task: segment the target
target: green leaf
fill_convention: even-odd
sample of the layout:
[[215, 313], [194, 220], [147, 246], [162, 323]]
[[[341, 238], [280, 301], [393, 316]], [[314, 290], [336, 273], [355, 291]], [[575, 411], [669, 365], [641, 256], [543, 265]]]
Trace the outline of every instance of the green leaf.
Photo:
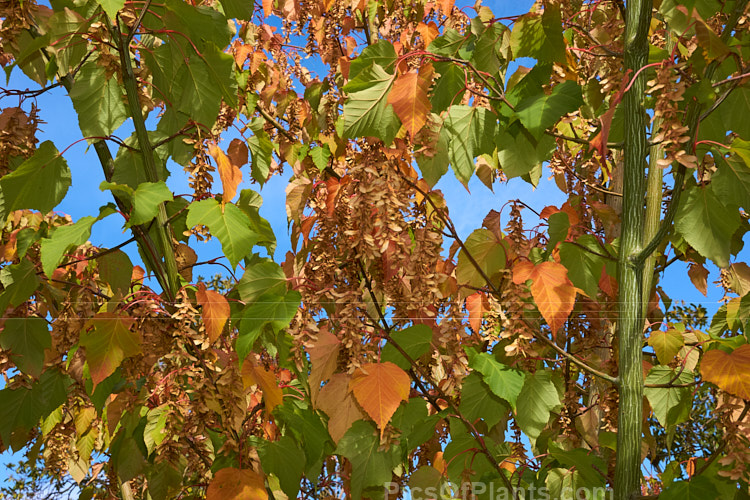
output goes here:
[[[123, 123], [129, 115], [124, 100], [122, 86], [114, 75], [108, 78], [105, 73], [105, 68], [94, 60], [90, 60], [85, 63], [76, 75], [74, 84], [70, 92], [70, 97], [78, 116], [79, 126], [84, 137], [109, 137]], [[93, 142], [95, 138], [88, 141]]]
[[250, 21], [254, 13], [254, 0], [220, 0], [222, 7], [227, 18]]
[[556, 443], [550, 441], [549, 446], [550, 456], [569, 469], [574, 469], [578, 472], [583, 483], [579, 486], [598, 487], [604, 486], [606, 480], [599, 471], [606, 469], [607, 465], [601, 457], [585, 449], [579, 448], [569, 450], [565, 450]]
[[494, 149], [493, 138], [495, 134], [496, 122], [496, 116], [490, 111], [484, 108], [462, 105], [453, 105], [449, 110], [445, 119], [443, 131], [448, 134], [449, 156], [451, 165], [458, 180], [467, 185], [475, 169], [474, 158], [485, 153], [492, 153]]
[[516, 106], [515, 112], [528, 131], [538, 138], [547, 129], [553, 125], [563, 116], [578, 109], [583, 103], [581, 88], [574, 82], [568, 80], [555, 86], [549, 96], [543, 93], [525, 98]]
[[[596, 237], [592, 235], [583, 235], [577, 239], [578, 246], [571, 243], [565, 242], [561, 243], [559, 247], [560, 262], [568, 269], [568, 275], [573, 285], [582, 290], [591, 298], [595, 299], [599, 290], [599, 282], [605, 262], [604, 258], [594, 254], [592, 252], [603, 253], [601, 246], [596, 241]], [[591, 250], [591, 252], [582, 249], [580, 245]]]
[[328, 165], [331, 155], [330, 149], [326, 144], [321, 147], [315, 147], [310, 150], [310, 155], [316, 167], [322, 172]]
[[730, 248], [732, 236], [740, 224], [739, 211], [725, 207], [710, 188], [693, 185], [685, 190], [675, 217], [675, 231], [680, 235], [697, 251], [703, 256], [710, 259], [718, 266], [722, 268], [728, 267], [729, 263]]
[[440, 75], [437, 79], [431, 97], [432, 111], [437, 114], [441, 113], [455, 102], [460, 102], [463, 95], [466, 81], [466, 77], [465, 70], [460, 66], [452, 62], [435, 63], [435, 72]]
[[51, 347], [51, 336], [45, 320], [37, 317], [27, 317], [25, 318], [9, 318], [5, 320], [4, 328], [0, 333], [0, 347], [10, 352], [11, 359], [22, 372], [39, 377], [42, 371], [44, 360], [44, 351]]
[[149, 455], [156, 449], [167, 436], [164, 430], [169, 416], [170, 409], [167, 403], [149, 410], [146, 416], [146, 424], [143, 433], [144, 442]]
[[697, 476], [688, 481], [681, 481], [675, 482], [671, 485], [659, 495], [659, 500], [716, 500], [719, 496], [713, 484], [708, 477], [702, 476]]
[[[692, 401], [692, 393], [690, 387], [651, 388], [645, 387], [644, 394], [648, 400], [659, 423], [666, 428], [682, 423], [688, 419]], [[678, 372], [666, 366], [655, 366], [650, 371], [645, 381], [646, 384], [664, 384], [672, 382], [676, 384], [686, 384], [694, 381], [694, 374], [688, 370], [682, 370], [678, 377]]]
[[566, 239], [570, 226], [570, 220], [568, 214], [562, 211], [553, 214], [548, 217], [548, 230], [549, 238], [547, 244], [547, 250], [552, 251], [558, 244]]
[[362, 497], [363, 490], [368, 487], [375, 486], [382, 488], [383, 484], [391, 480], [393, 469], [399, 461], [395, 449], [380, 450], [380, 443], [379, 434], [372, 423], [358, 420], [352, 426], [340, 440], [336, 449], [335, 453], [349, 459], [352, 465], [351, 480], [351, 495], [353, 499], [358, 500]]
[[729, 206], [740, 207], [750, 211], [750, 167], [750, 143], [736, 138], [732, 144], [732, 149], [736, 154], [726, 159], [719, 155], [714, 154], [717, 170], [711, 177], [711, 185], [718, 198], [722, 200]]
[[259, 297], [265, 294], [275, 294], [279, 295], [283, 294], [286, 289], [286, 277], [281, 267], [276, 263], [269, 261], [263, 261], [248, 266], [245, 271], [242, 277], [236, 286], [242, 300], [247, 303], [252, 303]]
[[4, 219], [13, 211], [21, 209], [34, 209], [46, 214], [55, 208], [62, 200], [71, 184], [71, 174], [66, 161], [59, 153], [51, 141], [44, 141], [38, 148], [31, 157], [26, 160], [14, 171], [6, 175], [0, 179], [0, 218]]
[[271, 157], [273, 150], [273, 145], [267, 133], [259, 127], [253, 128], [254, 135], [247, 140], [251, 156], [251, 173], [253, 178], [262, 185], [267, 181], [269, 175], [271, 164]]
[[497, 73], [500, 68], [502, 59], [500, 51], [504, 42], [508, 41], [506, 33], [509, 29], [502, 23], [493, 23], [478, 37], [473, 54], [472, 61], [477, 69], [493, 75]]
[[213, 236], [217, 237], [221, 243], [222, 248], [232, 267], [235, 268], [241, 259], [250, 253], [257, 240], [258, 236], [249, 228], [250, 222], [248, 218], [236, 205], [229, 203], [222, 205], [214, 199], [208, 199], [192, 203], [188, 209], [187, 226], [191, 228], [198, 224], [206, 225]]
[[0, 439], [6, 444], [11, 443], [11, 434], [15, 432], [27, 432], [39, 422], [40, 418], [45, 417], [67, 400], [67, 388], [71, 383], [70, 379], [56, 370], [47, 370], [42, 374], [40, 379], [32, 384], [31, 388], [21, 387], [14, 389], [6, 388], [0, 391]]
[[395, 50], [392, 44], [386, 40], [381, 39], [375, 43], [366, 47], [358, 57], [351, 61], [349, 72], [349, 79], [352, 80], [358, 76], [363, 70], [368, 69], [371, 65], [376, 64], [389, 74], [393, 74], [397, 57]]
[[[219, 90], [224, 101], [229, 107], [234, 108], [237, 106], [237, 82], [234, 76], [234, 59], [231, 55], [224, 52], [214, 43], [206, 43], [203, 53], [203, 61], [205, 62], [211, 83]], [[244, 3], [253, 3], [248, 1]]]
[[[437, 140], [433, 150], [428, 151], [428, 147], [416, 153], [416, 157], [418, 165], [426, 182], [433, 187], [448, 170], [449, 158], [449, 133], [442, 131], [442, 124], [438, 129], [436, 133]], [[432, 118], [443, 122], [437, 115], [433, 114]]]
[[[135, 190], [142, 183], [149, 182], [143, 157], [139, 149], [138, 139], [134, 133], [124, 141], [125, 145], [120, 147], [114, 161], [114, 171], [112, 176], [111, 183], [102, 183], [99, 189], [109, 189], [112, 183], [127, 186]], [[168, 148], [163, 145], [154, 150], [154, 159], [156, 164], [158, 179], [163, 180], [168, 179], [169, 173], [166, 167], [166, 161], [168, 157]], [[166, 138], [162, 132], [148, 131], [149, 140], [152, 145]]]
[[358, 76], [351, 80], [343, 89], [349, 95], [344, 105], [344, 129], [347, 137], [352, 138], [367, 136], [381, 138], [387, 145], [391, 142], [400, 128], [400, 122], [391, 105], [387, 103], [387, 97], [395, 77], [389, 74], [379, 64], [373, 64], [361, 72]]
[[286, 423], [287, 427], [294, 435], [298, 442], [303, 444], [299, 447], [305, 452], [307, 468], [305, 473], [306, 477], [315, 477], [319, 474], [324, 458], [332, 452], [334, 446], [325, 424], [319, 414], [308, 408], [293, 408], [286, 404], [276, 407], [275, 412], [282, 421]]
[[411, 365], [398, 350], [394, 347], [393, 342], [397, 344], [415, 361], [429, 351], [432, 339], [432, 329], [426, 325], [415, 325], [399, 331], [395, 331], [390, 334], [392, 341], [388, 341], [381, 353], [381, 362], [390, 361], [405, 370], [409, 369]]
[[39, 279], [36, 274], [36, 267], [28, 260], [25, 259], [17, 264], [9, 265], [0, 270], [0, 281], [5, 289], [0, 296], [0, 311], [4, 311], [9, 305], [16, 307], [27, 300], [36, 290], [39, 284]]
[[111, 375], [125, 358], [134, 356], [141, 352], [141, 342], [140, 333], [129, 330], [134, 319], [106, 312], [98, 314], [89, 320], [87, 324], [88, 329], [80, 334], [80, 345], [86, 349], [86, 359], [88, 363], [91, 378], [95, 386]]
[[483, 375], [483, 380], [488, 385], [492, 392], [509, 403], [512, 409], [516, 410], [516, 401], [524, 385], [525, 373], [519, 370], [511, 368], [499, 362], [491, 355], [487, 353], [480, 353], [475, 355], [470, 359], [469, 366]]
[[239, 333], [236, 343], [236, 349], [239, 359], [243, 360], [251, 350], [253, 345], [262, 332], [263, 328], [268, 324], [275, 333], [287, 327], [296, 314], [301, 301], [301, 295], [295, 291], [289, 291], [284, 296], [268, 294], [264, 295], [243, 310], [242, 317], [238, 327]]
[[649, 335], [648, 344], [653, 348], [659, 362], [665, 365], [671, 362], [683, 346], [685, 342], [683, 334], [675, 328], [670, 328], [665, 331], [659, 330], [651, 331]]
[[126, 0], [97, 0], [97, 3], [102, 6], [103, 9], [110, 18], [111, 19], [115, 19], [117, 12], [123, 8]]
[[164, 202], [173, 200], [173, 196], [171, 191], [162, 180], [156, 183], [146, 182], [142, 183], [138, 186], [133, 195], [133, 208], [131, 212], [130, 218], [124, 227], [130, 227], [147, 223], [154, 219], [158, 213], [159, 206]]
[[101, 279], [108, 284], [113, 293], [119, 291], [122, 296], [126, 295], [130, 286], [134, 267], [129, 257], [125, 253], [120, 250], [108, 253], [97, 258], [99, 274]]
[[516, 410], [516, 421], [523, 432], [534, 442], [548, 423], [551, 411], [560, 406], [560, 397], [553, 373], [545, 370], [541, 370], [526, 377], [525, 381], [518, 397], [518, 404]]
[[[506, 255], [504, 246], [493, 232], [486, 229], [477, 229], [471, 233], [464, 243], [466, 249], [490, 281], [494, 281], [500, 271], [506, 268]], [[473, 287], [482, 287], [487, 285], [485, 279], [472, 263], [465, 251], [459, 253], [456, 271], [456, 279], [459, 285], [467, 285]]]
[[300, 482], [305, 466], [305, 454], [290, 436], [286, 435], [274, 442], [266, 441], [258, 449], [258, 453], [260, 457], [264, 472], [274, 474], [279, 480], [282, 489], [288, 498], [297, 498]]
[[41, 261], [45, 274], [49, 277], [51, 277], [55, 269], [60, 262], [64, 254], [69, 248], [73, 246], [77, 247], [85, 243], [90, 236], [92, 226], [98, 219], [92, 216], [88, 216], [81, 219], [72, 225], [60, 226], [55, 229], [50, 238], [45, 238], [41, 240]]
[[531, 13], [523, 15], [514, 23], [511, 35], [511, 48], [515, 59], [522, 57], [531, 57], [540, 62], [556, 62], [562, 65], [566, 64], [566, 53], [562, 30], [562, 22], [559, 7], [547, 6], [541, 15], [537, 13]]
[[503, 173], [509, 178], [519, 177], [529, 174], [535, 169], [541, 166], [542, 162], [548, 159], [555, 147], [554, 137], [544, 135], [537, 142], [520, 126], [511, 126], [497, 136], [496, 141], [498, 152], [498, 157]]
[[481, 376], [476, 373], [472, 373], [464, 379], [461, 391], [461, 401], [459, 407], [461, 414], [465, 416], [469, 421], [473, 422], [479, 418], [483, 419], [489, 429], [496, 424], [509, 415], [510, 409], [506, 403], [492, 392], [488, 386], [482, 380]]
[[468, 39], [454, 29], [446, 29], [441, 36], [434, 39], [428, 47], [427, 51], [441, 56], [452, 57], [456, 56], [463, 45]]
[[197, 122], [208, 128], [213, 127], [219, 112], [223, 95], [221, 86], [217, 85], [208, 65], [199, 56], [194, 54], [181, 68], [176, 75], [176, 84], [181, 86], [175, 89], [180, 97], [173, 103], [179, 111], [191, 117]]

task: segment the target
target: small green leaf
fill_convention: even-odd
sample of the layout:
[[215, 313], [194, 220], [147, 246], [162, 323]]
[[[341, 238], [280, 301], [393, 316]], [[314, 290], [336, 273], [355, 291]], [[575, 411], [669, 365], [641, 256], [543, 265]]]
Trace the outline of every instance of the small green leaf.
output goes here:
[[87, 330], [81, 333], [80, 340], [80, 345], [86, 349], [86, 356], [92, 380], [95, 386], [110, 376], [125, 358], [134, 356], [141, 352], [141, 341], [140, 334], [130, 330], [133, 319], [111, 313], [103, 312], [91, 318], [87, 324]]
[[155, 183], [148, 182], [142, 183], [138, 186], [133, 195], [133, 207], [129, 220], [124, 227], [130, 227], [147, 223], [157, 217], [159, 205], [167, 201], [171, 201], [173, 197], [171, 190], [167, 187], [163, 180]]
[[97, 0], [97, 3], [102, 6], [103, 9], [109, 17], [111, 19], [115, 19], [117, 12], [123, 8], [126, 0]]
[[497, 118], [492, 112], [484, 108], [462, 105], [454, 105], [448, 110], [443, 129], [448, 135], [449, 156], [451, 165], [458, 180], [467, 185], [475, 169], [474, 158], [485, 153], [492, 153], [494, 149], [493, 139], [495, 132]]
[[255, 134], [248, 139], [248, 144], [251, 155], [251, 173], [253, 178], [262, 185], [267, 181], [270, 171], [273, 149], [273, 145], [267, 133], [260, 127], [251, 128]]
[[[467, 285], [473, 287], [482, 287], [487, 285], [484, 275], [492, 281], [506, 266], [506, 255], [504, 246], [493, 232], [486, 229], [477, 229], [471, 233], [464, 243], [468, 254], [462, 250], [459, 254], [456, 270], [456, 279], [459, 285]], [[484, 276], [477, 269], [469, 257], [471, 256], [482, 271]]]
[[541, 370], [527, 376], [518, 397], [518, 404], [516, 410], [516, 421], [523, 432], [534, 442], [546, 426], [550, 417], [550, 413], [560, 405], [560, 394], [556, 385], [553, 373], [545, 370]]
[[335, 453], [343, 456], [350, 460], [352, 466], [351, 479], [351, 497], [356, 500], [362, 499], [363, 490], [368, 487], [377, 486], [382, 490], [384, 484], [391, 480], [393, 468], [399, 463], [397, 449], [390, 448], [386, 450], [381, 450], [379, 434], [372, 423], [358, 420], [351, 427], [341, 439], [338, 444]]
[[511, 47], [514, 58], [527, 57], [533, 58], [540, 62], [556, 62], [562, 65], [566, 64], [566, 53], [562, 30], [561, 14], [558, 7], [548, 6], [542, 14], [534, 13], [525, 14], [514, 23], [511, 35]]
[[537, 141], [522, 127], [516, 123], [498, 135], [496, 141], [498, 152], [498, 157], [502, 171], [508, 178], [521, 177], [529, 174], [537, 168], [541, 166], [542, 162], [549, 158], [556, 144], [553, 137], [545, 135]]
[[[599, 283], [605, 263], [605, 259], [594, 253], [604, 253], [601, 247], [596, 241], [596, 237], [592, 235], [583, 235], [577, 239], [577, 245], [566, 242], [561, 243], [559, 247], [560, 262], [568, 269], [568, 275], [573, 285], [582, 290], [591, 298], [595, 299], [599, 290]], [[590, 251], [583, 250], [587, 247]]]
[[394, 80], [394, 76], [388, 73], [379, 64], [373, 64], [361, 72], [357, 77], [352, 80], [342, 89], [349, 95], [344, 105], [344, 129], [347, 137], [352, 138], [367, 136], [381, 138], [387, 145], [393, 140], [401, 125], [391, 105], [387, 103], [387, 97]]
[[221, 243], [222, 248], [232, 267], [235, 268], [241, 259], [250, 253], [257, 240], [257, 235], [250, 228], [250, 222], [248, 218], [236, 205], [229, 203], [222, 205], [214, 199], [208, 199], [192, 203], [188, 209], [187, 226], [191, 228], [199, 224], [206, 225], [213, 236], [217, 237]]
[[381, 39], [375, 43], [366, 47], [359, 56], [352, 61], [349, 70], [349, 79], [351, 80], [355, 78], [364, 70], [368, 68], [375, 63], [388, 73], [393, 74], [397, 57], [395, 50], [392, 44], [386, 40]]
[[28, 299], [36, 290], [39, 284], [39, 279], [36, 274], [36, 267], [28, 260], [25, 259], [17, 264], [9, 265], [0, 270], [0, 281], [5, 289], [0, 296], [0, 311], [4, 311], [9, 305], [16, 307]]
[[66, 161], [59, 153], [51, 141], [44, 141], [38, 148], [31, 157], [26, 160], [15, 170], [0, 179], [0, 218], [4, 218], [13, 211], [21, 209], [33, 209], [45, 214], [54, 209], [62, 200], [71, 184], [71, 174]]
[[479, 353], [472, 357], [470, 361], [469, 366], [483, 375], [484, 382], [488, 385], [492, 392], [509, 403], [514, 411], [516, 408], [516, 402], [524, 385], [525, 373], [519, 370], [511, 368], [499, 362], [491, 355], [487, 353]]
[[659, 495], [659, 500], [715, 500], [718, 498], [716, 488], [709, 478], [704, 476], [697, 476], [688, 481], [679, 481], [673, 483]]
[[[651, 388], [645, 387], [644, 394], [648, 400], [659, 423], [666, 428], [682, 423], [688, 419], [692, 400], [690, 387]], [[646, 384], [665, 384], [669, 383], [680, 384], [686, 384], [694, 381], [694, 375], [690, 370], [684, 370], [676, 371], [666, 366], [655, 366], [650, 371], [645, 381]]]
[[563, 116], [578, 109], [583, 103], [581, 88], [574, 82], [567, 80], [554, 87], [551, 94], [547, 96], [544, 92], [523, 99], [516, 107], [515, 112], [527, 130], [537, 138], [547, 129], [553, 125]]
[[254, 0], [220, 0], [222, 7], [227, 18], [250, 21], [254, 13]]
[[472, 373], [464, 379], [461, 391], [461, 401], [459, 407], [460, 413], [472, 422], [479, 418], [483, 419], [489, 429], [492, 427], [510, 414], [510, 409], [506, 403], [492, 392], [485, 382], [483, 382], [481, 376], [476, 373]]
[[90, 235], [92, 226], [98, 219], [92, 216], [88, 216], [81, 219], [72, 225], [60, 226], [55, 229], [50, 238], [45, 238], [41, 240], [41, 260], [44, 272], [49, 277], [51, 277], [55, 269], [60, 262], [65, 252], [71, 247], [76, 247], [86, 243]]
[[[70, 96], [78, 116], [79, 126], [84, 137], [107, 137], [113, 134], [118, 127], [123, 124], [128, 115], [125, 105], [122, 87], [114, 75], [108, 78], [105, 73], [105, 68], [94, 60], [90, 60], [85, 63], [76, 75]], [[90, 143], [99, 139], [89, 139]]]
[[711, 179], [712, 188], [718, 197], [728, 205], [739, 207], [750, 210], [750, 160], [750, 143], [736, 138], [732, 144], [732, 150], [737, 153], [726, 159], [720, 155], [714, 154], [717, 168], [716, 172], [712, 174]]
[[322, 172], [328, 165], [331, 155], [330, 149], [326, 144], [321, 147], [315, 147], [310, 150], [310, 155], [316, 167]]
[[304, 452], [290, 436], [286, 435], [274, 442], [266, 441], [259, 447], [258, 452], [264, 472], [274, 474], [279, 480], [280, 486], [288, 498], [297, 498], [301, 478], [305, 467], [306, 461]]
[[432, 331], [430, 327], [426, 325], [415, 325], [399, 331], [395, 331], [390, 334], [392, 341], [388, 341], [381, 353], [381, 362], [390, 361], [405, 370], [411, 368], [411, 364], [407, 360], [395, 347], [393, 341], [397, 344], [414, 360], [416, 360], [429, 351], [432, 339]]
[[286, 289], [286, 277], [282, 269], [278, 264], [268, 261], [263, 261], [248, 266], [245, 271], [242, 277], [236, 286], [242, 300], [247, 303], [252, 303], [259, 297], [265, 294], [283, 294]]
[[660, 363], [665, 365], [671, 362], [683, 346], [685, 341], [682, 333], [673, 327], [665, 331], [659, 330], [651, 331], [649, 335], [648, 343], [654, 350]]
[[432, 111], [438, 114], [440, 113], [456, 102], [460, 102], [464, 92], [466, 81], [466, 77], [465, 70], [457, 64], [450, 62], [443, 62], [434, 64], [435, 70], [439, 75], [436, 81], [431, 97]]
[[108, 253], [97, 258], [98, 266], [100, 277], [104, 282], [108, 284], [113, 293], [120, 292], [122, 296], [126, 295], [130, 286], [134, 267], [129, 257], [125, 253], [120, 250]]
[[239, 359], [243, 360], [251, 350], [254, 343], [268, 324], [275, 333], [287, 327], [296, 314], [301, 301], [301, 295], [295, 291], [290, 291], [283, 295], [267, 294], [262, 296], [255, 302], [246, 307], [243, 311], [241, 320], [238, 327], [239, 333], [236, 343], [236, 349]]
[[725, 207], [710, 187], [705, 187], [694, 185], [687, 188], [682, 197], [675, 218], [675, 231], [680, 235], [697, 251], [703, 256], [710, 259], [719, 267], [724, 268], [728, 267], [732, 236], [740, 225], [740, 218], [738, 210]]
[[[449, 155], [449, 134], [445, 131], [441, 125], [435, 133], [437, 139], [433, 148], [425, 148], [416, 154], [417, 163], [425, 180], [430, 186], [434, 186], [447, 171], [450, 160]], [[433, 119], [443, 122], [437, 115], [433, 114]]]
[[146, 424], [143, 433], [144, 442], [150, 456], [167, 436], [164, 431], [170, 410], [168, 403], [149, 410], [146, 416]]
[[37, 317], [29, 317], [25, 318], [6, 318], [4, 328], [0, 333], [0, 348], [10, 351], [11, 359], [20, 370], [35, 377], [39, 377], [42, 371], [44, 360], [44, 351], [51, 347], [51, 336], [45, 320]]

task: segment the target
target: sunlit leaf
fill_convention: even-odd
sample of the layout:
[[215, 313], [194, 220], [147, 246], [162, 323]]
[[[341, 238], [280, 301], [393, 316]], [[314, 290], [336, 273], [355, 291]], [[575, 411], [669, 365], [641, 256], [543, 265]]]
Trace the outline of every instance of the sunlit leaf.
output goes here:
[[554, 334], [565, 324], [575, 304], [576, 289], [567, 277], [567, 270], [563, 265], [553, 262], [543, 262], [535, 266], [530, 261], [523, 261], [513, 267], [513, 281], [518, 285], [530, 279], [532, 283], [530, 288], [534, 301], [540, 312], [549, 325]]
[[743, 399], [750, 399], [750, 377], [746, 374], [750, 373], [750, 344], [746, 344], [739, 347], [730, 353], [717, 349], [710, 350], [703, 355], [700, 368], [703, 379], [716, 385], [721, 389]]
[[270, 414], [275, 407], [282, 404], [283, 393], [278, 384], [276, 376], [273, 372], [256, 365], [252, 359], [248, 358], [244, 362], [242, 366], [242, 375], [243, 383], [247, 389], [254, 385], [262, 390], [266, 411]]
[[134, 356], [141, 353], [141, 336], [139, 332], [130, 330], [136, 320], [132, 318], [108, 312], [100, 312], [87, 322], [85, 331], [81, 333], [80, 343], [86, 350], [86, 357], [94, 387], [112, 374], [125, 358]]
[[207, 290], [204, 283], [199, 283], [196, 292], [196, 298], [202, 309], [201, 313], [209, 340], [212, 344], [219, 338], [230, 315], [230, 306], [224, 295], [212, 290]]
[[420, 66], [418, 72], [408, 72], [397, 77], [388, 96], [388, 103], [392, 105], [396, 114], [412, 137], [424, 126], [430, 111], [431, 106], [427, 92], [432, 82], [433, 68], [429, 63]]
[[214, 475], [207, 488], [206, 495], [207, 500], [268, 500], [269, 497], [266, 491], [264, 478], [255, 472], [249, 469], [223, 468], [214, 473]]
[[344, 129], [347, 136], [353, 138], [365, 136], [370, 136], [380, 138], [387, 144], [393, 140], [400, 126], [399, 120], [392, 107], [387, 101], [387, 97], [395, 78], [377, 64], [372, 64], [346, 85], [343, 89], [349, 95], [344, 107]]
[[350, 387], [360, 405], [375, 422], [380, 429], [382, 438], [386, 425], [400, 404], [408, 398], [410, 387], [410, 376], [396, 365], [388, 361], [381, 363], [370, 363], [362, 365], [351, 377]]
[[234, 269], [241, 259], [250, 253], [257, 240], [257, 235], [250, 228], [250, 222], [247, 216], [234, 204], [221, 205], [214, 199], [208, 199], [192, 203], [188, 210], [187, 225], [191, 228], [199, 224], [206, 225], [214, 236], [220, 240], [225, 255]]

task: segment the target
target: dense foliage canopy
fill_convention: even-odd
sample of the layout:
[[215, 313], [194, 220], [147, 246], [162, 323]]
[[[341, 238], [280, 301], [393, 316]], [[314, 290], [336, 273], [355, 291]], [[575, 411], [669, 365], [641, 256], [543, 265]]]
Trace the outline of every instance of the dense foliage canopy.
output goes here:
[[[1, 327], [0, 449], [24, 450], [20, 474], [3, 489], [8, 498], [80, 493], [81, 498], [461, 498], [723, 498], [747, 498], [750, 479], [750, 267], [740, 260], [750, 207], [750, 16], [745, 0], [540, 0], [525, 14], [499, 19], [488, 6], [457, 7], [452, 0], [262, 0], [52, 0], [48, 3], [0, 1], [0, 61], [9, 77], [21, 71], [38, 89], [3, 88], [0, 95]], [[89, 162], [96, 158], [110, 203], [77, 221], [54, 210], [66, 196], [88, 196], [71, 185], [71, 172], [83, 161], [62, 144], [40, 140], [39, 96], [49, 91], [73, 102]], [[475, 175], [490, 189], [504, 182], [553, 183], [567, 201], [536, 213], [525, 199], [512, 199], [477, 216], [473, 232], [463, 238], [437, 183], [449, 171], [466, 187]], [[659, 285], [666, 268], [689, 262], [689, 279], [705, 295], [711, 269], [725, 293], [718, 311], [671, 304], [681, 293]], [[274, 174], [290, 178], [285, 192], [291, 251], [274, 262], [277, 235], [260, 213], [260, 190]], [[106, 248], [89, 243], [93, 226], [124, 232], [122, 244]], [[208, 283], [192, 271], [206, 262], [223, 266], [222, 276]], [[198, 262], [206, 239], [218, 239], [223, 254]], [[189, 178], [189, 194], [173, 191], [171, 179]], [[45, 128], [68, 126], [62, 117]]]

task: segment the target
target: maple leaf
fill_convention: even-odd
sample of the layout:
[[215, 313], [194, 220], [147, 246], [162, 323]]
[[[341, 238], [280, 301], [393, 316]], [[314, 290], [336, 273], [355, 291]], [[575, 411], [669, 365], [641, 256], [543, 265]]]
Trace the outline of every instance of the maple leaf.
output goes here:
[[265, 482], [263, 477], [257, 473], [249, 469], [240, 469], [228, 467], [221, 469], [215, 473], [207, 489], [206, 494], [207, 500], [266, 500], [269, 498], [265, 488]]
[[246, 388], [256, 385], [262, 390], [266, 411], [270, 414], [275, 407], [282, 404], [283, 394], [281, 389], [278, 385], [276, 377], [274, 373], [263, 368], [255, 365], [251, 357], [247, 357], [243, 363], [241, 373], [243, 384]]
[[353, 374], [350, 384], [351, 389], [357, 401], [367, 413], [375, 422], [380, 429], [382, 438], [386, 425], [402, 401], [408, 399], [410, 387], [410, 379], [408, 374], [394, 363], [386, 362], [382, 363], [371, 363], [363, 365]]
[[103, 312], [97, 314], [87, 322], [85, 329], [80, 338], [80, 345], [86, 349], [86, 358], [94, 387], [112, 374], [125, 358], [134, 356], [141, 353], [141, 338], [139, 333], [129, 330], [136, 320], [132, 318], [109, 312]]
[[320, 384], [332, 376], [336, 368], [341, 342], [337, 337], [324, 328], [319, 333], [315, 343], [307, 350], [310, 356], [310, 361], [312, 366], [309, 381], [310, 390], [312, 399], [314, 400], [320, 390]]
[[707, 278], [710, 272], [701, 264], [691, 262], [689, 267], [688, 274], [689, 278], [696, 288], [705, 296], [707, 296]]
[[485, 312], [489, 311], [489, 304], [486, 296], [483, 292], [478, 292], [466, 298], [466, 307], [469, 314], [469, 323], [474, 332], [479, 332], [481, 326], [483, 315]]
[[704, 380], [713, 383], [721, 389], [743, 399], [750, 399], [750, 378], [748, 374], [750, 370], [750, 344], [746, 344], [739, 347], [729, 354], [719, 349], [710, 350], [703, 355], [700, 369]]
[[224, 296], [217, 292], [211, 290], [207, 290], [204, 283], [199, 283], [196, 292], [196, 298], [198, 302], [202, 307], [202, 316], [208, 338], [212, 344], [219, 338], [230, 315], [230, 305]]
[[[237, 192], [237, 188], [242, 179], [242, 173], [238, 165], [232, 162], [228, 156], [216, 145], [210, 143], [209, 148], [209, 153], [214, 159], [217, 165], [223, 187], [222, 200], [222, 205], [232, 200], [235, 196]], [[232, 155], [236, 158], [238, 154]]]
[[314, 406], [320, 409], [329, 416], [328, 423], [328, 430], [331, 437], [335, 443], [338, 443], [354, 422], [364, 417], [349, 389], [351, 378], [348, 374], [342, 373], [337, 373], [331, 377], [329, 381], [320, 391], [317, 397], [313, 402]]
[[424, 126], [431, 108], [431, 104], [427, 92], [431, 84], [434, 71], [432, 65], [428, 63], [420, 67], [419, 72], [409, 72], [401, 75], [396, 79], [388, 96], [388, 103], [393, 106], [394, 111], [412, 137]]
[[561, 264], [553, 262], [543, 262], [535, 266], [534, 264], [528, 261], [523, 261], [515, 265], [513, 269], [513, 281], [517, 284], [521, 284], [530, 279], [532, 283], [530, 287], [531, 292], [538, 309], [549, 325], [553, 333], [557, 332], [567, 319], [574, 306], [577, 289], [573, 285], [567, 275], [567, 269]]

